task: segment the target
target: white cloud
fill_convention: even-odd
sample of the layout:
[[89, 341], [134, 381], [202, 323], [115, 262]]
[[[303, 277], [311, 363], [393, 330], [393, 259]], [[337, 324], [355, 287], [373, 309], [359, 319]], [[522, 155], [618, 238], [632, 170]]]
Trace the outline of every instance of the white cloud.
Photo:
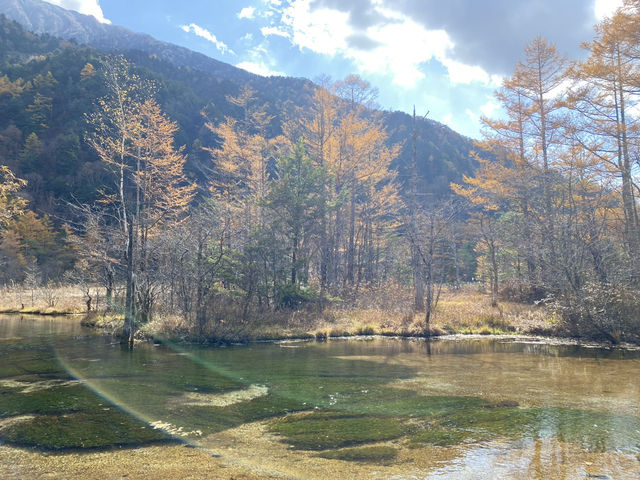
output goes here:
[[324, 8], [312, 11], [310, 7], [310, 0], [294, 0], [290, 6], [284, 9], [282, 18], [283, 24], [291, 30], [290, 35], [293, 44], [301, 49], [306, 48], [314, 52], [332, 56], [339, 52], [347, 51], [347, 37], [353, 32], [349, 24], [349, 17], [347, 13]]
[[466, 115], [470, 118], [472, 122], [479, 124], [479, 122], [480, 118], [478, 114], [472, 111], [471, 109], [467, 108], [465, 111]]
[[459, 84], [469, 84], [473, 82], [480, 82], [488, 85], [492, 80], [491, 76], [483, 69], [481, 67], [468, 65], [446, 57], [441, 59], [441, 61], [448, 71], [449, 77], [452, 83]]
[[491, 80], [490, 85], [495, 87], [496, 88], [500, 87], [503, 83], [504, 78], [500, 75], [494, 74], [491, 75]]
[[238, 63], [234, 66], [245, 70], [252, 73], [262, 76], [285, 76], [285, 74], [281, 72], [270, 70], [263, 61], [255, 62], [246, 61]]
[[595, 0], [594, 9], [594, 14], [596, 19], [600, 21], [607, 17], [611, 17], [619, 7], [621, 7], [623, 3], [623, 0]]
[[245, 7], [241, 9], [237, 16], [240, 19], [246, 18], [247, 19], [253, 19], [255, 14], [255, 8], [253, 7]]
[[558, 84], [544, 96], [549, 99], [559, 99], [563, 96], [573, 87], [577, 85], [573, 80], [569, 79], [564, 79], [558, 83]]
[[188, 25], [183, 25], [179, 27], [183, 30], [188, 33], [193, 33], [198, 36], [201, 37], [214, 44], [218, 50], [224, 54], [228, 52], [228, 53], [235, 54], [225, 43], [217, 39], [215, 35], [206, 29], [197, 25], [197, 24], [192, 23]]
[[99, 22], [110, 24], [111, 22], [105, 18], [101, 8], [99, 4], [99, 0], [44, 0], [50, 3], [66, 9], [76, 11], [82, 14], [94, 16]]
[[484, 116], [489, 118], [492, 117], [493, 113], [497, 111], [501, 108], [501, 105], [493, 100], [489, 100], [489, 101], [480, 107], [480, 110]]
[[290, 37], [289, 33], [277, 27], [262, 27], [260, 30], [262, 35], [266, 37], [269, 36], [280, 36], [286, 38], [290, 38]]
[[395, 84], [405, 88], [411, 88], [425, 78], [424, 64], [435, 59], [446, 68], [451, 82], [456, 84], [478, 82], [488, 86], [498, 86], [501, 79], [488, 73], [479, 66], [467, 65], [452, 58], [454, 44], [445, 30], [430, 30], [401, 12], [385, 8], [382, 1], [375, 1], [372, 6], [380, 20], [359, 31], [351, 25], [349, 13], [329, 8], [312, 8], [313, 0], [292, 0], [286, 8], [281, 9], [281, 28], [270, 27], [263, 29], [263, 35], [271, 34], [288, 35], [292, 43], [301, 49], [307, 49], [317, 53], [332, 56], [339, 55], [351, 60], [362, 73], [389, 75]]
[[382, 73], [392, 76], [394, 83], [400, 86], [410, 88], [425, 77], [420, 65], [434, 59], [441, 60], [446, 58], [446, 53], [453, 46], [446, 32], [442, 30], [427, 30], [412, 20], [406, 17], [395, 18], [387, 16], [395, 21], [382, 23], [368, 28], [365, 35], [370, 39], [380, 43], [368, 50], [350, 48], [345, 54], [348, 58], [352, 58], [362, 71], [370, 73]]

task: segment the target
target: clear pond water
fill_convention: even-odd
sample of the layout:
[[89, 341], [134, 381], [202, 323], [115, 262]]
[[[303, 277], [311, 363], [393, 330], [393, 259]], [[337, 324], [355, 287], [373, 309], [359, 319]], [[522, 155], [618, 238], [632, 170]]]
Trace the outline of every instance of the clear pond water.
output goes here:
[[77, 319], [40, 319], [0, 316], [0, 443], [58, 453], [181, 442], [206, 449], [213, 455], [276, 478], [356, 478], [431, 479], [487, 478], [640, 479], [640, 352], [549, 344], [538, 340], [473, 338], [436, 340], [362, 339], [258, 344], [218, 348], [179, 345], [144, 345], [129, 353], [115, 342], [79, 326]]

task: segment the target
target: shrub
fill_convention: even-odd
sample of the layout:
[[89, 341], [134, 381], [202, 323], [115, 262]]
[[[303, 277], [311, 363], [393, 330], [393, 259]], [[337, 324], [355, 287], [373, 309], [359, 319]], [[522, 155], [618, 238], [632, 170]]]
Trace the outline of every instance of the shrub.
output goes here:
[[281, 309], [285, 308], [294, 309], [306, 304], [318, 302], [321, 296], [313, 289], [308, 287], [304, 287], [296, 285], [284, 284], [277, 287], [276, 308]]
[[572, 335], [600, 340], [606, 340], [616, 343], [623, 341], [640, 342], [640, 296], [637, 291], [626, 286], [596, 283], [588, 283], [578, 291], [570, 294], [566, 294], [554, 302], [554, 306], [561, 317], [568, 332]]
[[534, 303], [544, 299], [546, 296], [546, 290], [540, 286], [535, 285], [526, 280], [520, 279], [509, 279], [502, 283], [499, 293], [498, 291], [499, 298], [506, 301], [512, 301], [522, 303]]

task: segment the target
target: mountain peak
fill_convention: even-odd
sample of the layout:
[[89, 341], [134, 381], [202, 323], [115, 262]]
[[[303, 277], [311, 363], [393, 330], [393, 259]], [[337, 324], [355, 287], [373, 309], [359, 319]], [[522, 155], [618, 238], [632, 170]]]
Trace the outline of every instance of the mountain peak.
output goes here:
[[48, 34], [70, 40], [74, 40], [79, 43], [88, 44], [97, 31], [101, 30], [102, 24], [92, 16], [82, 14], [39, 0], [0, 0], [0, 12], [20, 24], [33, 33]]
[[179, 67], [186, 66], [229, 80], [245, 82], [255, 77], [255, 75], [235, 67], [182, 47], [157, 40], [149, 35], [134, 32], [123, 27], [99, 22], [95, 17], [68, 10], [40, 0], [0, 0], [0, 12], [21, 25], [26, 29], [36, 34], [47, 34], [67, 40], [73, 40], [80, 44], [85, 44], [104, 51], [116, 53], [136, 50], [155, 55], [160, 59]]

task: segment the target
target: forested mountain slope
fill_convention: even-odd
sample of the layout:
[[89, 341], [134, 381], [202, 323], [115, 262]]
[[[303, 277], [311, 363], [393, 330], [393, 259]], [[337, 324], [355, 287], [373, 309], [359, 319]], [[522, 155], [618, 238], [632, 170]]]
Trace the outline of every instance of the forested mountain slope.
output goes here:
[[[99, 75], [82, 75], [83, 68], [89, 63], [97, 68], [105, 52], [125, 54], [142, 78], [151, 79], [158, 85], [157, 97], [163, 109], [179, 126], [175, 144], [185, 146], [188, 159], [186, 169], [189, 176], [203, 184], [203, 172], [211, 167], [210, 155], [201, 148], [216, 146], [216, 139], [204, 126], [208, 119], [216, 124], [226, 116], [239, 116], [240, 110], [226, 100], [229, 95], [236, 95], [248, 85], [256, 92], [257, 101], [266, 104], [267, 113], [273, 118], [268, 135], [278, 135], [289, 110], [308, 107], [314, 85], [309, 80], [281, 77], [261, 77], [180, 47], [158, 41], [147, 35], [135, 33], [120, 27], [99, 23], [94, 18], [66, 10], [38, 0], [0, 0], [0, 13], [19, 22], [24, 28], [4, 18], [0, 23], [0, 76], [7, 76], [5, 84], [30, 83], [31, 88], [0, 96], [0, 108], [5, 112], [0, 119], [0, 163], [7, 164], [20, 176], [29, 180], [28, 193], [33, 208], [41, 212], [59, 213], [60, 199], [91, 202], [95, 197], [96, 187], [108, 181], [107, 174], [84, 141], [86, 128], [85, 115], [92, 111], [95, 100], [102, 96], [105, 88]], [[448, 191], [450, 181], [460, 181], [462, 174], [471, 174], [474, 166], [468, 155], [473, 141], [432, 120], [418, 119], [418, 171], [421, 190], [441, 194]], [[413, 129], [411, 116], [401, 112], [382, 112], [382, 121], [389, 136], [389, 142], [403, 146], [394, 164], [402, 183], [406, 184], [413, 151], [411, 137]], [[42, 121], [38, 108], [46, 112], [46, 121]], [[44, 36], [32, 35], [28, 29]]]

